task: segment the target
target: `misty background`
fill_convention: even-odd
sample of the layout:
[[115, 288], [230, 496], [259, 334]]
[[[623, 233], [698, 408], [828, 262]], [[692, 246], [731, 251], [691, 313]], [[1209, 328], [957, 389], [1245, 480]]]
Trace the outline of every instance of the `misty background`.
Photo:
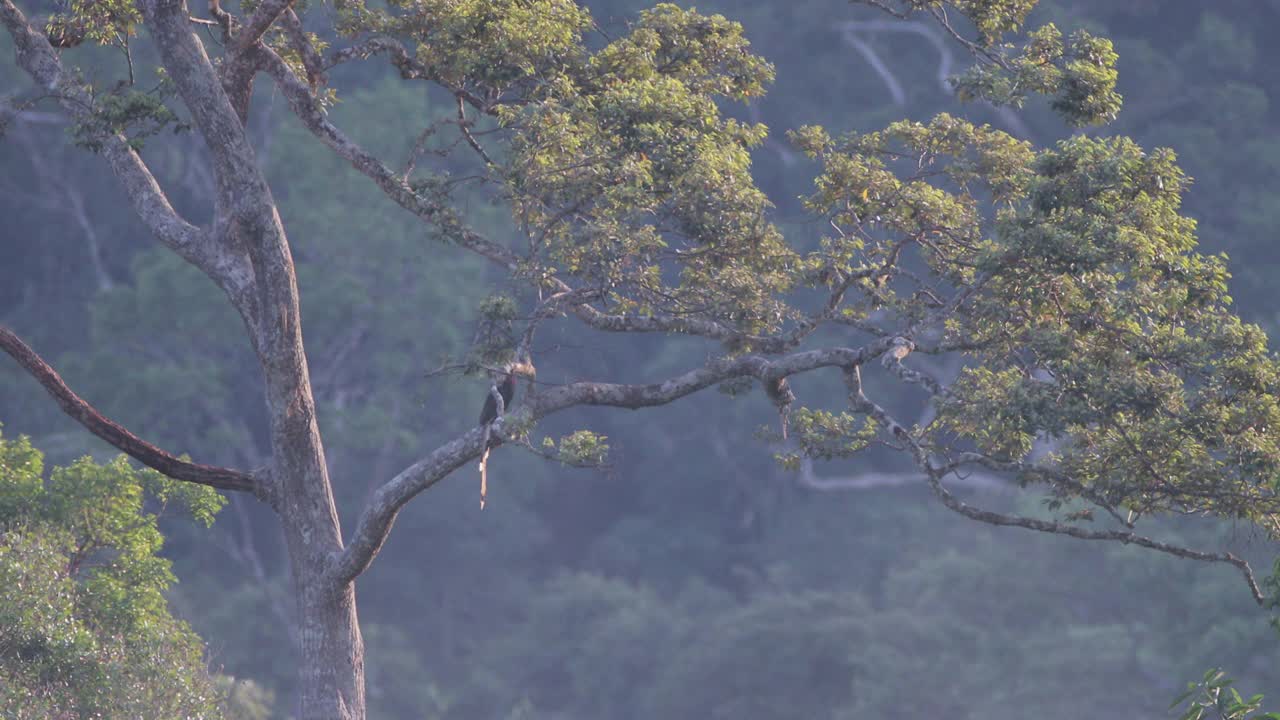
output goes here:
[[[379, 560], [357, 582], [367, 654], [370, 718], [1026, 718], [1163, 718], [1174, 695], [1210, 667], [1225, 666], [1248, 691], [1280, 696], [1280, 643], [1233, 568], [1184, 561], [1136, 549], [979, 525], [948, 512], [900, 460], [818, 463], [798, 474], [782, 471], [756, 430], [778, 422], [764, 395], [706, 392], [665, 408], [635, 413], [581, 409], [544, 421], [538, 431], [554, 435], [586, 427], [610, 438], [609, 470], [570, 470], [508, 445], [490, 458], [489, 507], [478, 510], [478, 472], [470, 464], [407, 506]], [[209, 280], [147, 236], [101, 159], [73, 146], [59, 117], [31, 111], [13, 122], [0, 144], [0, 320], [37, 348], [84, 398], [146, 439], [204, 462], [246, 468], [266, 463], [258, 370], [236, 314]], [[250, 122], [294, 247], [314, 386], [339, 508], [355, 514], [374, 486], [476, 422], [488, 381], [432, 371], [466, 352], [484, 296], [511, 289], [494, 268], [443, 244], [304, 131], [264, 82]], [[1198, 221], [1203, 252], [1227, 252], [1238, 313], [1277, 333], [1273, 288], [1280, 277], [1280, 116], [1268, 100], [1280, 94], [1279, 1], [1044, 0], [1028, 24], [1088, 29], [1115, 41], [1124, 107], [1116, 123], [1088, 133], [1129, 135], [1146, 147], [1171, 146], [1194, 181], [1183, 210]], [[772, 137], [755, 155], [757, 181], [777, 206], [776, 220], [801, 248], [823, 233], [798, 211], [816, 168], [785, 142], [784, 130], [818, 122], [835, 131], [877, 129], [896, 119], [926, 120], [941, 111], [993, 125], [1044, 147], [1071, 132], [1037, 102], [1018, 113], [956, 103], [941, 78], [964, 69], [969, 59], [932, 25], [903, 23], [839, 0], [741, 0], [697, 5], [743, 23], [756, 51], [777, 66], [777, 80], [767, 97], [728, 113], [768, 124]], [[275, 717], [288, 717], [295, 679], [288, 570], [270, 510], [235, 496], [210, 531], [173, 522], [166, 550], [180, 579], [170, 603], [206, 640], [211, 669], [256, 683]], [[535, 348], [542, 383], [588, 378], [635, 382], [668, 374], [709, 351], [691, 338], [594, 336], [564, 323], [542, 332]], [[454, 111], [450, 98], [398, 81], [383, 63], [340, 66], [329, 78], [343, 98], [331, 113], [375, 154], [401, 156], [428, 120]], [[53, 464], [116, 454], [73, 423], [12, 362], [0, 362], [0, 417], [7, 435], [29, 434]], [[152, 137], [145, 151], [181, 212], [206, 219], [212, 177], [197, 137]], [[1159, 537], [1202, 549], [1231, 549], [1265, 571], [1275, 550], [1249, 527], [1191, 520], [1161, 524]], [[1009, 492], [1000, 478], [978, 476], [957, 489], [990, 507], [1037, 513], [1039, 501]], [[615, 0], [584, 3], [610, 36], [648, 3]], [[491, 236], [510, 231], [506, 210], [478, 196], [467, 217]], [[7, 35], [0, 35], [0, 92], [26, 88]], [[801, 396], [838, 395], [838, 377], [797, 379]], [[103, 49], [101, 68], [122, 61]]]

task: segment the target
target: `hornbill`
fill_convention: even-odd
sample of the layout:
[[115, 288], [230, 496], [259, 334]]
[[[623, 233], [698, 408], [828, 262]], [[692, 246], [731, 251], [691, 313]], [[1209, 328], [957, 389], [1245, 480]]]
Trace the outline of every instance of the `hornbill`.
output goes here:
[[[487, 491], [487, 462], [490, 450], [502, 443], [499, 438], [489, 436], [489, 425], [499, 417], [497, 399], [491, 389], [487, 394], [480, 417], [479, 425], [485, 428], [486, 439], [485, 448], [479, 466], [481, 476], [480, 507], [484, 509]], [[502, 400], [503, 414], [509, 411], [514, 398], [517, 375], [523, 375], [532, 381], [536, 377], [534, 367], [529, 360], [506, 364], [503, 370], [502, 379], [497, 383], [496, 388]]]
[[[503, 401], [504, 411], [510, 409], [516, 386], [516, 374], [512, 369], [508, 369], [503, 379], [497, 386], [499, 392]], [[480, 426], [486, 426], [498, 417], [496, 399], [491, 391], [486, 396], [479, 422]]]

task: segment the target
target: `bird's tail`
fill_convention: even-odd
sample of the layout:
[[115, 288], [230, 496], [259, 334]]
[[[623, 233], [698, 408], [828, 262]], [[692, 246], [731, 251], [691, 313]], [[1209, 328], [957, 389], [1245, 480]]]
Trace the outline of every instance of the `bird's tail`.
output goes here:
[[479, 464], [480, 478], [480, 507], [483, 511], [486, 503], [487, 487], [487, 462], [489, 457], [490, 449], [487, 445]]

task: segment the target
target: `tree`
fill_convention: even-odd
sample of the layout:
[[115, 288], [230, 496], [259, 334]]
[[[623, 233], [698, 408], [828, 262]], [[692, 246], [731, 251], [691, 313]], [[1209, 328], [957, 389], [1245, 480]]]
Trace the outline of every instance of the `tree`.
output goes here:
[[151, 470], [136, 471], [123, 456], [103, 466], [85, 458], [68, 467], [55, 468], [46, 475], [42, 455], [24, 438], [0, 442], [0, 630], [0, 712], [12, 718], [135, 717], [154, 716], [208, 718], [222, 717], [219, 694], [204, 664], [200, 639], [185, 624], [170, 615], [163, 593], [174, 581], [169, 561], [156, 555], [162, 543], [155, 516], [142, 510], [144, 495], [184, 505], [195, 519], [208, 526], [224, 500], [210, 488], [170, 480]]
[[[280, 0], [245, 5], [238, 16], [211, 2], [212, 20], [193, 18], [181, 1], [88, 2], [44, 25], [33, 25], [11, 0], [0, 0], [0, 13], [25, 71], [72, 121], [76, 142], [103, 155], [152, 235], [215, 282], [238, 312], [261, 369], [271, 457], [264, 468], [239, 470], [187, 462], [128, 432], [75, 395], [45, 361], [11, 332], [0, 327], [0, 344], [90, 431], [170, 478], [254, 496], [276, 511], [287, 546], [299, 619], [301, 716], [358, 719], [365, 715], [363, 651], [353, 585], [382, 549], [399, 510], [422, 491], [482, 454], [492, 435], [522, 442], [539, 419], [578, 406], [652, 408], [716, 386], [732, 394], [759, 384], [777, 410], [783, 464], [890, 450], [910, 460], [943, 505], [977, 521], [1141, 546], [1182, 557], [1233, 564], [1263, 600], [1248, 564], [1233, 555], [1187, 548], [1138, 534], [1138, 522], [1162, 513], [1209, 513], [1276, 528], [1278, 368], [1261, 331], [1231, 314], [1223, 259], [1196, 254], [1192, 222], [1177, 212], [1187, 181], [1167, 149], [1148, 153], [1124, 138], [1076, 137], [1042, 151], [999, 131], [941, 114], [929, 123], [895, 122], [880, 132], [835, 137], [816, 125], [796, 130], [790, 139], [820, 167], [805, 207], [829, 232], [815, 243], [788, 239], [770, 220], [770, 201], [751, 179], [750, 151], [766, 139], [765, 127], [723, 117], [718, 102], [759, 97], [773, 74], [731, 21], [663, 4], [642, 14], [622, 37], [593, 39], [590, 15], [568, 0], [336, 4], [331, 34], [309, 35], [296, 8]], [[269, 77], [304, 127], [434, 233], [448, 251], [474, 253], [507, 273], [523, 289], [513, 298], [492, 298], [468, 368], [484, 371], [531, 359], [538, 330], [571, 320], [597, 332], [688, 336], [713, 357], [679, 374], [642, 384], [585, 381], [534, 387], [490, 424], [464, 433], [376, 487], [350, 535], [343, 537], [316, 418], [290, 242], [245, 127], [258, 75]], [[955, 82], [961, 96], [1017, 105], [1036, 92], [1072, 124], [1097, 123], [1116, 115], [1115, 54], [1105, 39], [1043, 26], [1015, 48], [1002, 40], [1025, 20], [1033, 2], [871, 2], [899, 18], [921, 13], [973, 55], [977, 64]], [[345, 63], [387, 58], [401, 77], [447, 93], [458, 112], [423, 129], [399, 171], [355, 142], [329, 119], [327, 74]], [[144, 139], [181, 119], [203, 138], [215, 175], [211, 222], [199, 227], [176, 210], [138, 149]], [[976, 469], [1003, 473], [1050, 493], [1055, 519], [998, 513], [964, 503], [948, 490], [949, 477]], [[129, 78], [108, 89], [94, 89], [65, 68], [47, 35], [68, 26], [129, 53]], [[136, 90], [131, 34], [146, 26], [163, 79], [159, 95]], [[817, 397], [803, 407], [790, 379], [825, 370], [840, 374], [846, 390], [842, 408]], [[468, 196], [501, 202], [510, 212], [509, 233], [486, 237], [467, 220]], [[606, 447], [601, 436], [583, 431], [551, 444], [562, 461], [599, 462]], [[956, 358], [956, 377], [933, 377], [910, 365], [913, 352]], [[194, 26], [220, 33], [224, 53], [214, 63]]]

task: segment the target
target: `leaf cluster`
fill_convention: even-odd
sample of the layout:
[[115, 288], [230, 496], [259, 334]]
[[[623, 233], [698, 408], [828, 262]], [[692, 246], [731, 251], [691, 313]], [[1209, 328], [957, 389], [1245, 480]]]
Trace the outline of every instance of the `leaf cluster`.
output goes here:
[[798, 445], [796, 452], [782, 455], [778, 458], [784, 467], [791, 469], [798, 467], [801, 458], [806, 457], [827, 460], [854, 456], [869, 446], [876, 436], [878, 427], [872, 419], [845, 412], [835, 413], [807, 408], [797, 408], [791, 415], [789, 420], [791, 436], [795, 438]]
[[1172, 709], [1186, 703], [1187, 709], [1179, 716], [1179, 720], [1280, 720], [1280, 713], [1272, 712], [1258, 712], [1262, 704], [1263, 696], [1259, 694], [1244, 699], [1233, 686], [1233, 681], [1220, 668], [1207, 671], [1199, 683], [1189, 683], [1188, 690], [1177, 698], [1169, 708]]
[[750, 53], [740, 25], [717, 15], [706, 16], [665, 4], [643, 13], [627, 34], [591, 55], [576, 72], [551, 83], [539, 104], [505, 110], [499, 117], [515, 133], [506, 172], [516, 219], [528, 235], [532, 251], [544, 264], [601, 291], [622, 312], [696, 313], [745, 330], [776, 329], [787, 313], [775, 296], [792, 286], [796, 257], [767, 216], [772, 204], [752, 181], [750, 151], [764, 139], [766, 128], [721, 117], [716, 98], [743, 100], [759, 95], [772, 77], [772, 67]]
[[[1121, 104], [1121, 96], [1114, 91], [1118, 75], [1115, 66], [1117, 57], [1110, 40], [1080, 30], [1072, 33], [1065, 43], [1061, 32], [1051, 23], [1027, 32], [1022, 47], [1002, 41], [1006, 34], [1019, 30], [1039, 0], [857, 0], [852, 0], [879, 8], [904, 19], [918, 12], [929, 14], [949, 34], [969, 50], [977, 62], [962, 74], [949, 79], [961, 101], [980, 99], [999, 105], [1021, 107], [1029, 96], [1038, 95], [1049, 97], [1052, 109], [1070, 123], [1077, 126], [1099, 124], [1114, 120]], [[962, 25], [953, 22], [952, 14], [968, 21], [976, 32], [975, 39], [966, 39]]]
[[339, 3], [339, 30], [350, 36], [369, 34], [401, 36], [412, 43], [415, 59], [425, 70], [428, 78], [454, 91], [494, 101], [511, 101], [538, 94], [540, 87], [563, 74], [582, 59], [582, 33], [592, 24], [588, 13], [571, 0], [428, 0], [424, 2], [390, 1], [386, 10], [372, 7], [360, 0]]
[[1026, 45], [1018, 50], [1010, 44], [991, 49], [998, 54], [993, 62], [976, 64], [951, 81], [960, 100], [980, 99], [999, 105], [1021, 107], [1029, 96], [1037, 94], [1049, 97], [1051, 107], [1068, 122], [1077, 126], [1101, 124], [1115, 119], [1123, 100], [1115, 90], [1118, 73], [1114, 65], [1118, 57], [1110, 40], [1095, 36], [1083, 30], [1074, 31], [1064, 44], [1061, 32], [1051, 23], [1028, 33]]
[[143, 20], [138, 5], [127, 0], [71, 0], [67, 13], [52, 16], [48, 22], [47, 29], [50, 37], [83, 37], [103, 45], [119, 45], [136, 33], [136, 27]]
[[[874, 331], [879, 327], [937, 327], [930, 352], [960, 352], [965, 365], [958, 379], [934, 398], [939, 413], [920, 437], [942, 463], [959, 452], [976, 451], [990, 463], [1021, 463], [1029, 457], [1037, 439], [1056, 448], [1025, 478], [1067, 477], [1075, 483], [1067, 494], [1086, 491], [1108, 506], [1126, 508], [1137, 515], [1163, 511], [1207, 513], [1255, 521], [1275, 533], [1280, 502], [1274, 479], [1280, 475], [1280, 446], [1275, 429], [1280, 415], [1280, 368], [1259, 327], [1242, 322], [1232, 311], [1224, 258], [1196, 253], [1195, 222], [1180, 214], [1181, 194], [1189, 182], [1170, 150], [1144, 151], [1129, 139], [1075, 137], [1039, 152], [999, 131], [940, 115], [928, 124], [899, 122], [878, 133], [852, 134], [834, 141], [821, 127], [801, 128], [791, 140], [823, 164], [805, 208], [837, 231], [805, 258], [805, 278], [812, 286], [829, 288], [834, 299], [854, 292], [832, 319]], [[859, 439], [855, 429], [829, 422], [818, 425], [834, 438]], [[813, 444], [812, 451], [825, 456], [830, 440]]]
[[0, 440], [0, 616], [0, 709], [6, 717], [27, 718], [64, 716], [119, 718], [162, 715], [201, 718], [220, 717], [216, 694], [203, 665], [201, 640], [183, 623], [170, 616], [164, 593], [175, 580], [168, 561], [157, 554], [163, 542], [154, 515], [143, 510], [144, 494], [184, 504], [199, 521], [208, 524], [224, 500], [209, 488], [172, 481], [153, 472], [133, 470], [122, 456], [103, 466], [87, 458], [45, 473], [41, 454], [26, 439]]
[[91, 112], [71, 126], [69, 130], [76, 145], [94, 152], [100, 152], [109, 137], [124, 135], [134, 150], [142, 149], [146, 139], [170, 128], [175, 134], [190, 129], [164, 102], [157, 94], [127, 87], [120, 87], [96, 98]]
[[1168, 150], [1148, 154], [1126, 139], [1077, 138], [1038, 154], [1024, 201], [999, 215], [993, 239], [976, 258], [981, 285], [948, 325], [948, 334], [982, 350], [973, 354], [985, 367], [966, 370], [950, 398], [942, 403], [939, 429], [973, 438], [997, 455], [1015, 457], [1037, 433], [1062, 439], [1057, 468], [1140, 512], [1162, 509], [1209, 512], [1265, 522], [1277, 511], [1274, 480], [1280, 467], [1280, 451], [1273, 428], [1279, 416], [1280, 366], [1267, 349], [1262, 329], [1239, 320], [1230, 310], [1223, 259], [1195, 253], [1194, 222], [1178, 214], [1179, 192], [1186, 182]]
[[500, 368], [514, 359], [515, 347], [514, 324], [518, 316], [518, 308], [513, 298], [503, 295], [492, 295], [483, 299], [478, 308], [478, 319], [476, 333], [468, 358], [468, 369], [478, 372], [484, 368]]
[[566, 464], [573, 466], [596, 467], [604, 465], [608, 458], [609, 448], [606, 436], [586, 430], [579, 430], [560, 438], [558, 442], [549, 437], [543, 439], [544, 447], [549, 450], [555, 450], [557, 459]]

